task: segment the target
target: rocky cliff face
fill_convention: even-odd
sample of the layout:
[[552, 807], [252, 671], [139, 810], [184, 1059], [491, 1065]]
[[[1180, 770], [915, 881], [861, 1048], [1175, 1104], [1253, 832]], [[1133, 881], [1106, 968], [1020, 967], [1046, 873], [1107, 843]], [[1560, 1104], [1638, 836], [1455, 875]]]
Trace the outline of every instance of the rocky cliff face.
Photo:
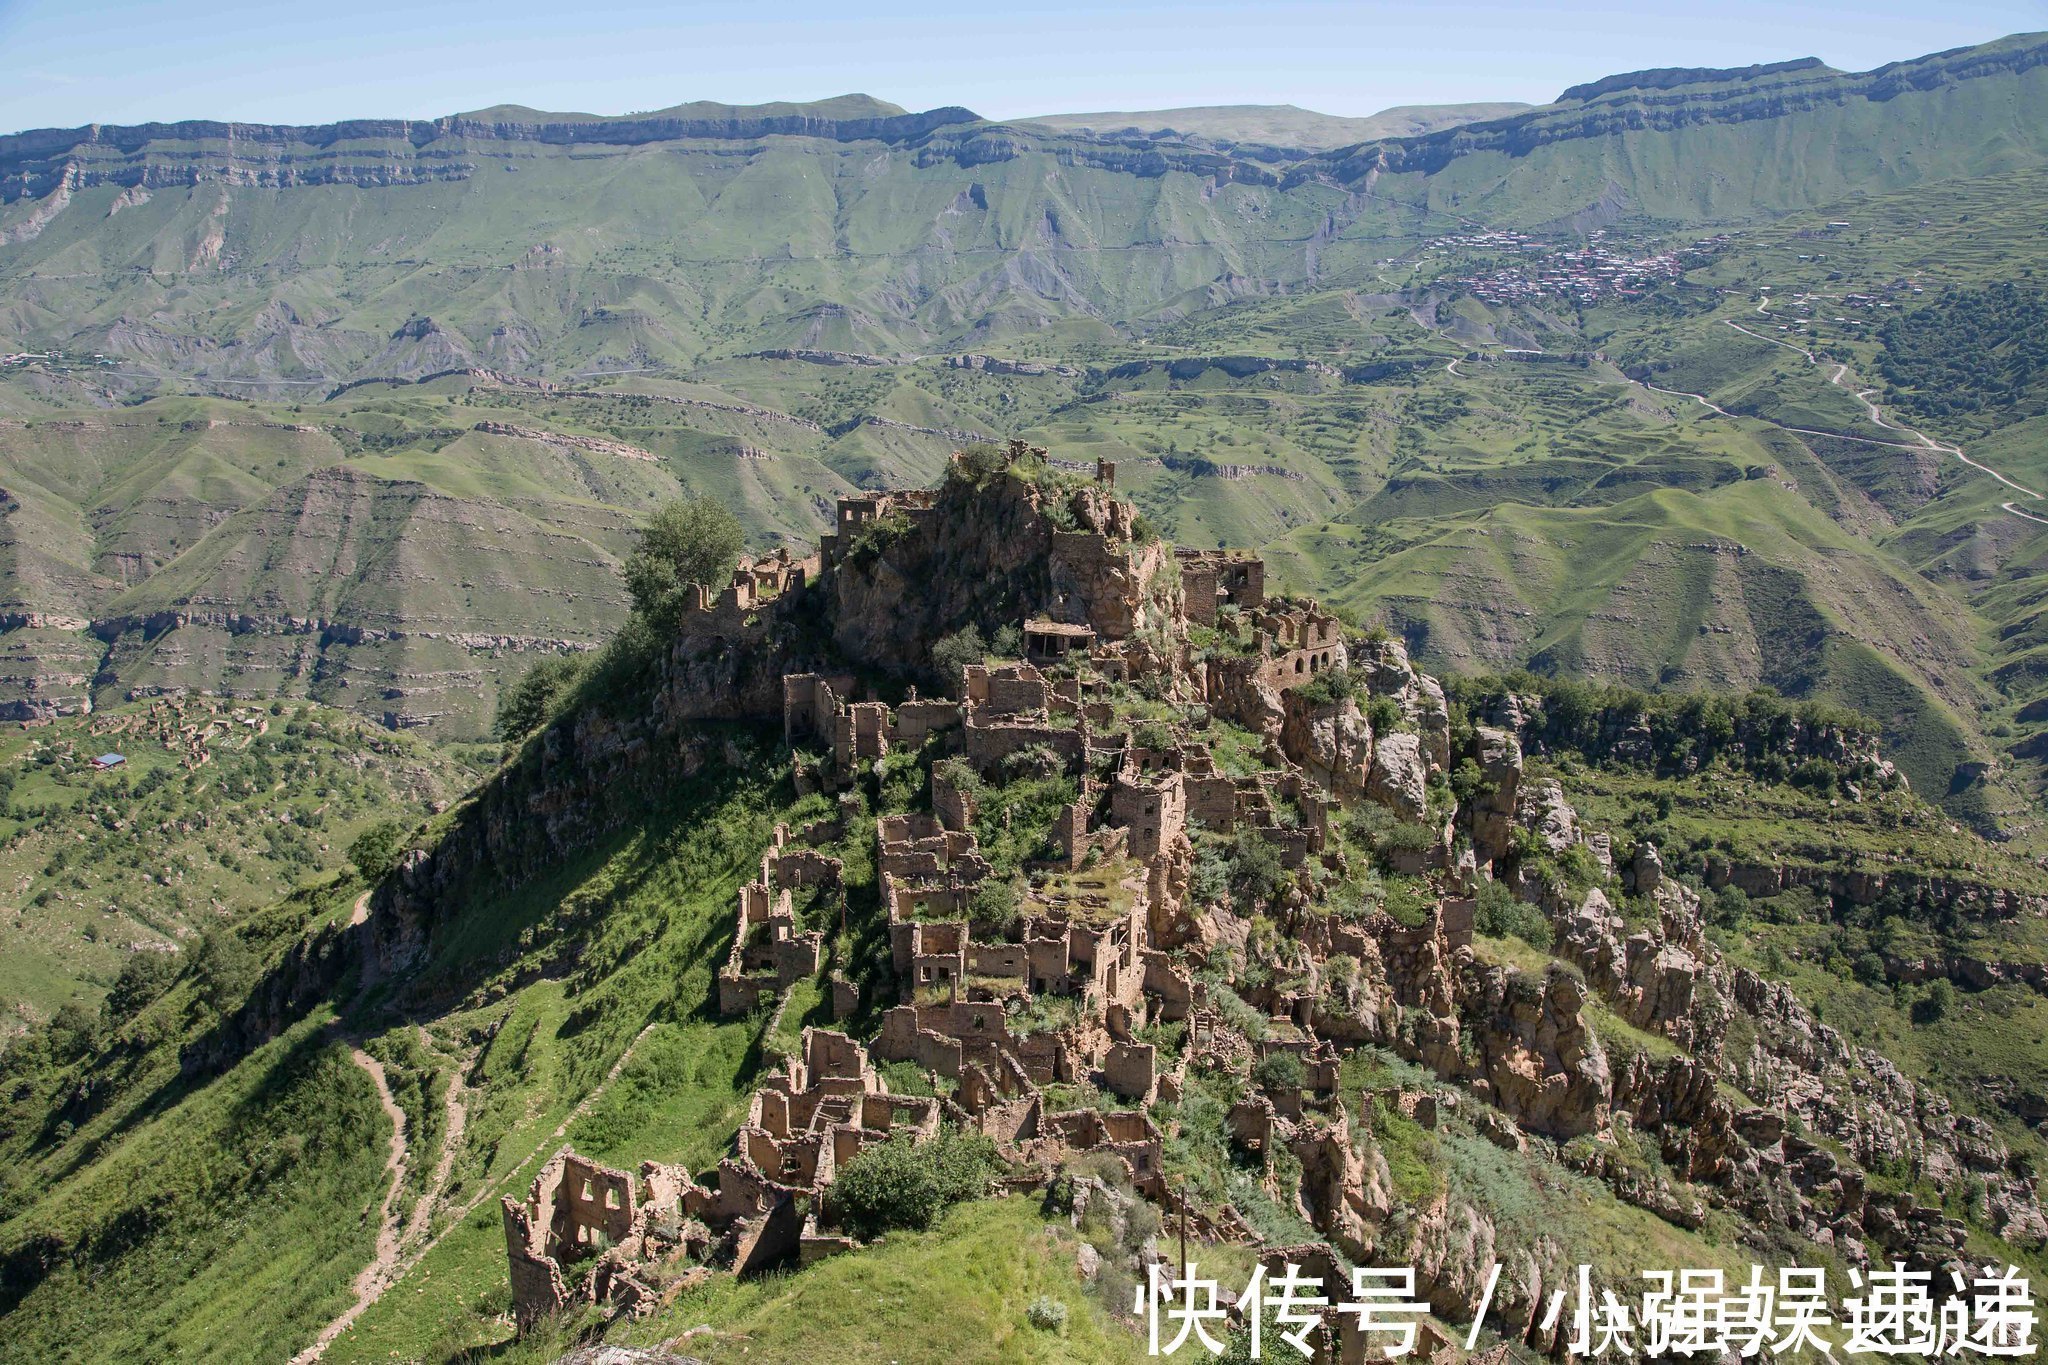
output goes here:
[[[1034, 614], [1122, 639], [1163, 621], [1178, 609], [1178, 586], [1163, 544], [1136, 542], [1132, 509], [1096, 486], [1066, 487], [1003, 477], [982, 485], [950, 479], [927, 507], [900, 508], [838, 548], [839, 561], [829, 581], [832, 639], [849, 662], [898, 676], [922, 673], [938, 639], [972, 624], [985, 636]], [[1133, 599], [1142, 603], [1134, 615], [1123, 605]]]
[[730, 111], [722, 116], [676, 116], [558, 121], [532, 110], [499, 118], [453, 116], [432, 120], [354, 120], [324, 125], [289, 126], [202, 121], [34, 130], [0, 138], [0, 203], [107, 184], [154, 189], [208, 182], [269, 187], [339, 184], [373, 187], [465, 179], [493, 155], [492, 147], [514, 144], [633, 146], [666, 141], [736, 141], [781, 136], [903, 144], [952, 125], [978, 122], [978, 115], [958, 107], [889, 116], [843, 118], [820, 116], [790, 105], [787, 112]]
[[1831, 108], [1887, 102], [1909, 92], [1935, 90], [1994, 75], [2024, 76], [2048, 62], [2048, 39], [2033, 35], [1892, 64], [1861, 74], [1838, 73], [1812, 59], [1722, 72], [1673, 70], [1622, 75], [1568, 89], [1557, 104], [1501, 119], [1378, 144], [1297, 169], [1292, 176], [1326, 173], [1350, 183], [1374, 171], [1436, 173], [1460, 158], [1488, 152], [1523, 158], [1545, 146], [1614, 134], [1730, 125]]

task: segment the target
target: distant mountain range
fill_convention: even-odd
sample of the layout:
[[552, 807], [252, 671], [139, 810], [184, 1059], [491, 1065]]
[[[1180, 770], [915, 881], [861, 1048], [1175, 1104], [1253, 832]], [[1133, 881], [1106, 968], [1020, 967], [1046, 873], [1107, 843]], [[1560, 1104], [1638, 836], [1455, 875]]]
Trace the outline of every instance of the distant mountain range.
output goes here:
[[[1652, 685], [1772, 685], [1871, 706], [1916, 782], [1992, 762], [1982, 678], [2005, 666], [1919, 577], [1963, 532], [1879, 529], [1918, 514], [1945, 475], [1938, 456], [1891, 451], [1770, 481], [1785, 453], [1732, 441], [1701, 467], [1694, 436], [1620, 400], [1618, 371], [1595, 369], [1549, 406], [1480, 407], [1449, 362], [1461, 352], [1609, 354], [1641, 366], [1707, 355], [1687, 389], [1796, 428], [1894, 441], [1787, 346], [1743, 342], [1710, 313], [1811, 269], [1840, 243], [1654, 290], [1626, 309], [1558, 294], [1489, 303], [1460, 280], [1513, 265], [1521, 250], [1484, 237], [1503, 229], [1645, 255], [1707, 235], [1885, 212], [1893, 224], [1861, 290], [1951, 263], [1966, 284], [2024, 252], [2033, 173], [2048, 166], [2048, 35], [2024, 35], [1851, 74], [1805, 62], [1628, 73], [1574, 87], [1550, 104], [1395, 109], [1359, 121], [1264, 105], [990, 121], [963, 107], [912, 112], [867, 96], [741, 107], [696, 103], [614, 117], [500, 106], [441, 118], [283, 127], [212, 123], [41, 130], [0, 138], [0, 356], [0, 489], [0, 705], [28, 715], [155, 691], [310, 692], [393, 723], [480, 734], [498, 685], [540, 653], [595, 645], [623, 613], [614, 569], [647, 505], [680, 490], [715, 491], [740, 509], [757, 546], [806, 543], [843, 490], [929, 478], [962, 440], [1026, 432], [1118, 458], [1141, 505], [1186, 540], [1265, 546], [1306, 585], [1394, 622], [1439, 667], [1537, 666]], [[1790, 580], [1743, 562], [1753, 618], [1722, 619], [1727, 595], [1700, 597], [1692, 547], [1761, 534], [1742, 514], [1677, 498], [1678, 489], [1788, 500]], [[1513, 574], [1550, 583], [1592, 539], [1614, 547], [1597, 594], [1541, 590], [1513, 617], [1468, 554], [1479, 517], [1523, 547]], [[1659, 644], [1613, 601], [1664, 574], [1677, 631]], [[1865, 538], [1813, 552], [1814, 508], [1868, 510]], [[1597, 536], [1570, 518], [1623, 488], [1658, 499]], [[1949, 247], [1908, 250], [1921, 221], [1948, 223]], [[1267, 407], [1274, 385], [1302, 391], [1285, 412]]]
[[1093, 136], [1137, 135], [1158, 140], [1203, 140], [1222, 146], [1248, 144], [1315, 152], [1392, 137], [1405, 137], [1519, 113], [1531, 107], [1518, 101], [1394, 107], [1366, 117], [1345, 117], [1324, 114], [1290, 105], [1227, 105], [1143, 111], [1045, 115], [1017, 122]]

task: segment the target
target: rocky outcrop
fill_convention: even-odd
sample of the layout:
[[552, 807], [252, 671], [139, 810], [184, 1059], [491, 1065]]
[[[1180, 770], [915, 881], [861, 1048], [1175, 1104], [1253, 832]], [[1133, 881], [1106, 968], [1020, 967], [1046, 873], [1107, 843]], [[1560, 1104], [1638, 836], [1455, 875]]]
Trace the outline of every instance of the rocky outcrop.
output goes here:
[[1283, 713], [1278, 740], [1285, 755], [1323, 785], [1341, 796], [1356, 797], [1367, 794], [1373, 769], [1373, 733], [1353, 698], [1336, 703], [1314, 704], [1292, 690], [1282, 700], [1275, 698]]
[[1488, 864], [1504, 857], [1510, 851], [1523, 765], [1519, 743], [1511, 732], [1488, 725], [1476, 727], [1470, 756], [1478, 767], [1480, 784], [1467, 810], [1475, 853], [1480, 861]]
[[1587, 990], [1575, 972], [1554, 966], [1542, 979], [1474, 962], [1468, 970], [1470, 981], [1462, 1010], [1478, 1059], [1472, 1066], [1471, 1089], [1514, 1116], [1526, 1129], [1559, 1139], [1602, 1129], [1607, 1124], [1612, 1080], [1605, 1054], [1580, 1014]]
[[1561, 783], [1553, 778], [1531, 785], [1524, 785], [1518, 788], [1516, 814], [1517, 821], [1534, 832], [1542, 847], [1550, 854], [1562, 854], [1581, 841], [1576, 812], [1565, 797]]
[[1373, 800], [1388, 807], [1407, 820], [1420, 820], [1427, 810], [1429, 767], [1423, 751], [1421, 736], [1411, 733], [1396, 732], [1377, 737], [1371, 748], [1371, 762], [1365, 793]]

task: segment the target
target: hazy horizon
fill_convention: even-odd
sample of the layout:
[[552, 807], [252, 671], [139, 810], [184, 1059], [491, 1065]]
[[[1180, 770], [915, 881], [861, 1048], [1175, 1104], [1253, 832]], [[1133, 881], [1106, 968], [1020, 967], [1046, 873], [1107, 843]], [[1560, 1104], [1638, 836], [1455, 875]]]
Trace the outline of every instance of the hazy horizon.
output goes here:
[[1780, 6], [1749, 0], [1717, 6], [1565, 4], [1541, 12], [1479, 0], [1365, 5], [1282, 3], [1251, 13], [1227, 4], [1127, 0], [1101, 7], [1061, 0], [1026, 11], [965, 13], [905, 0], [874, 4], [857, 13], [805, 0], [761, 18], [707, 5], [607, 4], [578, 10], [576, 27], [529, 0], [419, 8], [371, 0], [347, 13], [285, 11], [243, 0], [183, 6], [160, 0], [0, 0], [0, 41], [15, 77], [0, 94], [0, 130], [206, 119], [304, 125], [371, 117], [427, 119], [502, 104], [611, 116], [700, 100], [736, 104], [815, 100], [858, 91], [915, 110], [958, 104], [992, 118], [1242, 104], [1293, 105], [1325, 114], [1364, 117], [1395, 106], [1508, 101], [1546, 103], [1569, 85], [1622, 71], [1665, 66], [1730, 67], [1810, 56], [1851, 71], [2048, 26], [2045, 0], [1969, 0], [1934, 13], [1898, 2]]

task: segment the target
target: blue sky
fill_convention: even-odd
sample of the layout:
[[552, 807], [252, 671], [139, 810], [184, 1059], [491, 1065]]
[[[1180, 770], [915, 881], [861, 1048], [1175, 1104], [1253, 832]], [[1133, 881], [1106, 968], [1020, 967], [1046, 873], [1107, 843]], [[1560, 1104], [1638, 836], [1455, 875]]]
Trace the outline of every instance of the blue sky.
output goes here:
[[535, 3], [531, 0], [358, 0], [338, 7], [295, 0], [0, 0], [0, 130], [202, 117], [269, 122], [321, 122], [347, 117], [426, 117], [502, 103], [617, 114], [698, 99], [745, 103], [862, 91], [915, 109], [959, 103], [991, 117], [1220, 103], [1291, 103], [1336, 114], [1364, 114], [1397, 104], [1503, 99], [1543, 102], [1573, 82], [1646, 66], [1725, 66], [1811, 55], [1852, 70], [2015, 32], [2048, 29], [2048, 0], [1828, 3], [1740, 0], [1733, 3], [1521, 4], [1448, 0], [1362, 4], [1196, 0], [1054, 0], [1015, 4], [779, 0], [772, 4]]

